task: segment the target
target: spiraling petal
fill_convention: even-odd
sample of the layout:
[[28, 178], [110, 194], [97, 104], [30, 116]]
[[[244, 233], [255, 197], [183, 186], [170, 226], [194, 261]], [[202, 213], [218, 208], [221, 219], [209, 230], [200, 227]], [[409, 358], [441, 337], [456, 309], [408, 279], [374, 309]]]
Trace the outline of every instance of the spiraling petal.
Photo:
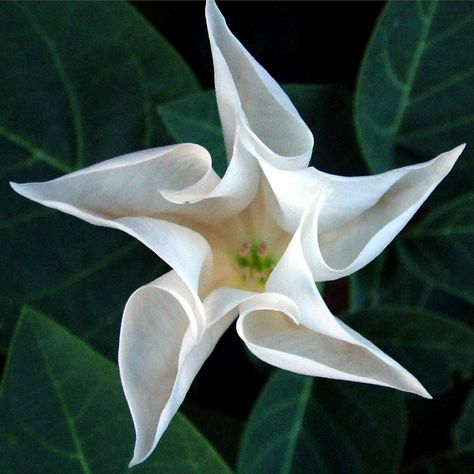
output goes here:
[[19, 184], [11, 183], [14, 190], [28, 198], [79, 217], [93, 223], [97, 223], [96, 219], [112, 220], [124, 217], [139, 217], [144, 216], [154, 218], [173, 215], [191, 217], [196, 221], [216, 221], [228, 218], [244, 209], [249, 203], [257, 191], [259, 175], [257, 163], [241, 145], [235, 151], [235, 159], [222, 181], [211, 168], [211, 158], [207, 150], [195, 144], [183, 144], [140, 151], [108, 160], [102, 162], [47, 182]]
[[353, 381], [386, 386], [418, 394], [427, 398], [431, 398], [429, 394], [413, 376], [397, 363], [360, 335], [340, 322], [341, 327], [354, 339], [353, 343], [323, 334], [309, 328], [300, 322], [298, 314], [301, 310], [301, 305], [297, 306], [292, 300], [280, 295], [263, 294], [247, 300], [240, 305], [240, 314], [237, 324], [237, 331], [251, 352], [262, 360], [279, 368], [306, 375]]
[[216, 324], [204, 328], [200, 327], [204, 318], [196, 313], [201, 309], [196, 308], [194, 300], [187, 287], [176, 273], [172, 271], [138, 290], [131, 296], [125, 308], [120, 336], [119, 357], [119, 365], [122, 383], [136, 429], [136, 445], [131, 465], [137, 464], [147, 458], [154, 448], [181, 404], [195, 376], [221, 336], [233, 319], [233, 313], [217, 319]]
[[273, 78], [259, 65], [227, 27], [225, 20], [213, 0], [208, 0], [206, 7], [206, 17], [214, 64], [217, 99], [229, 160], [235, 143], [237, 130], [240, 126], [240, 138], [255, 156], [260, 156], [280, 169], [293, 169], [304, 168], [309, 162], [314, 141], [310, 131], [287, 96]]
[[230, 314], [235, 318], [238, 314], [239, 305], [243, 302], [255, 295], [255, 293], [248, 291], [231, 288], [223, 288], [214, 289], [206, 298], [203, 303], [206, 316], [207, 324], [211, 326], [218, 323], [223, 318], [229, 317]]
[[305, 254], [316, 281], [332, 280], [351, 274], [364, 266], [380, 254], [406, 224], [436, 187], [449, 172], [464, 148], [464, 144], [425, 163], [409, 166], [373, 176], [348, 178], [326, 174], [311, 168], [303, 170], [282, 172], [261, 161], [261, 166], [272, 193], [274, 216], [286, 230], [294, 231], [300, 223], [304, 211], [321, 191], [328, 191], [327, 197], [313, 208], [312, 217], [308, 217], [304, 248]]
[[[332, 315], [318, 291], [311, 271], [306, 260], [303, 247], [307, 231], [307, 217], [327, 198], [323, 191], [305, 214], [287, 249], [267, 281], [266, 291], [281, 295], [280, 299], [256, 298], [247, 300], [240, 307], [239, 331], [251, 350], [261, 359], [279, 367], [305, 374], [384, 385], [427, 396], [428, 394], [414, 377], [374, 345]], [[284, 308], [279, 302], [283, 297], [292, 302], [294, 309], [288, 309], [290, 303], [286, 302]]]
[[[12, 184], [16, 191], [33, 199], [67, 204], [94, 216], [107, 219], [142, 216], [155, 217], [162, 212], [171, 212], [176, 210], [176, 200], [189, 200], [210, 192], [220, 180], [211, 168], [211, 158], [205, 149], [197, 145], [185, 144], [145, 150], [110, 159], [44, 183]], [[173, 203], [163, 197], [163, 191], [175, 198]]]

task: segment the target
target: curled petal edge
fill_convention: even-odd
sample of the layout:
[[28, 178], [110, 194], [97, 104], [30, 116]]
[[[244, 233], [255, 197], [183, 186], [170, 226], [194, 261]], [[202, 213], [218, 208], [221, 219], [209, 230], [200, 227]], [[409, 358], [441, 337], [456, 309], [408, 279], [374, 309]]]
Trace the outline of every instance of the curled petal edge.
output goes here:
[[240, 315], [237, 322], [237, 330], [239, 335], [253, 354], [262, 360], [274, 366], [300, 374], [380, 385], [414, 393], [427, 398], [432, 398], [417, 379], [396, 362], [363, 337], [339, 321], [339, 323], [356, 342], [352, 343], [325, 335], [313, 330], [298, 322], [298, 309], [293, 301], [281, 295], [273, 296], [265, 294], [246, 300], [240, 307]]
[[[288, 97], [277, 83], [268, 73], [249, 53], [228, 28], [224, 18], [213, 0], [208, 0], [206, 6], [206, 17], [214, 64], [216, 94], [229, 160], [231, 157], [230, 152], [233, 148], [237, 126], [241, 127], [242, 138], [251, 153], [264, 159], [281, 169], [297, 169], [306, 167], [309, 162], [314, 141], [313, 136]], [[290, 141], [281, 138], [289, 134], [294, 138]], [[267, 127], [270, 116], [272, 121], [272, 127]]]
[[214, 348], [218, 340], [234, 319], [236, 315], [235, 297], [239, 301], [243, 298], [248, 298], [248, 294], [223, 294], [207, 297], [206, 309], [213, 322], [200, 331], [201, 318], [197, 318], [194, 300], [186, 285], [175, 272], [171, 271], [153, 282], [137, 290], [130, 298], [125, 307], [120, 336], [119, 355], [119, 368], [124, 390], [134, 423], [136, 434], [136, 445], [130, 467], [143, 461], [151, 454], [182, 402], [192, 382], [202, 365]]

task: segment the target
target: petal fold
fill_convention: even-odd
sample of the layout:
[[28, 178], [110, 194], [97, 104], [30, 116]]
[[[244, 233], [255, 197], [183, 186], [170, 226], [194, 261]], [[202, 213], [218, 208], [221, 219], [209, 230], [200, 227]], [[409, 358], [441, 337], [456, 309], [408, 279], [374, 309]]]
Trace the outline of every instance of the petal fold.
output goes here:
[[249, 299], [241, 305], [241, 313], [237, 323], [237, 331], [251, 352], [262, 360], [277, 367], [301, 374], [380, 385], [390, 387], [420, 395], [427, 398], [431, 398], [429, 394], [413, 376], [397, 363], [360, 335], [340, 322], [338, 323], [355, 339], [353, 343], [325, 335], [313, 330], [298, 322], [297, 309], [292, 301], [280, 295], [273, 295], [272, 299], [266, 294]]
[[[462, 145], [425, 163], [404, 167], [374, 176], [348, 178], [326, 174], [312, 168], [283, 172], [261, 161], [261, 165], [273, 202], [274, 216], [283, 228], [293, 232], [300, 224], [305, 210], [312, 209], [306, 216], [303, 246], [306, 258], [316, 281], [333, 280], [353, 273], [377, 257], [403, 228], [431, 193], [449, 172], [464, 149]], [[326, 197], [315, 204], [315, 196], [326, 191]]]
[[[104, 219], [116, 219], [122, 217], [134, 217], [141, 216], [154, 217], [167, 212], [176, 212], [179, 207], [175, 204], [188, 200], [195, 199], [212, 191], [220, 180], [211, 167], [211, 159], [206, 149], [197, 145], [185, 144], [157, 148], [136, 152], [107, 160], [44, 183], [12, 184], [13, 188], [20, 194], [49, 206], [59, 208], [55, 203], [66, 205], [80, 210], [85, 214]], [[173, 200], [165, 199], [164, 193]]]
[[288, 97], [277, 83], [268, 73], [248, 52], [228, 28], [224, 19], [213, 0], [207, 0], [206, 17], [214, 65], [216, 94], [229, 160], [231, 155], [239, 128], [240, 138], [254, 155], [262, 158], [278, 168], [285, 169], [297, 169], [306, 167], [309, 162], [314, 141], [312, 135]]
[[[312, 208], [318, 208], [327, 196], [323, 191], [305, 214], [287, 249], [271, 274], [266, 285], [267, 294], [250, 299], [241, 304], [238, 331], [252, 352], [263, 360], [278, 367], [304, 374], [362, 382], [387, 386], [429, 397], [429, 395], [419, 382], [401, 366], [362, 336], [351, 329], [331, 314], [315, 285], [313, 275], [304, 254], [303, 245], [307, 232], [306, 227], [307, 217], [311, 215]], [[269, 298], [268, 294], [278, 294], [279, 298]]]
[[203, 318], [195, 313], [200, 310], [195, 305], [187, 287], [176, 273], [172, 271], [138, 290], [131, 296], [125, 308], [120, 336], [119, 357], [119, 366], [122, 383], [135, 426], [136, 434], [136, 444], [133, 458], [130, 465], [134, 465], [146, 459], [154, 449], [182, 402], [194, 378], [222, 334], [233, 320], [229, 317], [221, 319], [211, 327], [200, 328]]
[[201, 221], [205, 223], [227, 219], [243, 210], [254, 197], [257, 191], [260, 174], [257, 162], [241, 145], [236, 146], [234, 157], [223, 179], [219, 179], [212, 169], [210, 157], [205, 149], [197, 145], [186, 144], [147, 150], [108, 160], [50, 181], [39, 183], [11, 184], [16, 192], [34, 201], [75, 216], [93, 224], [115, 228], [124, 231], [141, 241], [175, 269], [194, 291], [198, 294], [200, 277], [204, 266], [211, 261], [211, 251], [205, 239], [192, 229], [192, 223]]

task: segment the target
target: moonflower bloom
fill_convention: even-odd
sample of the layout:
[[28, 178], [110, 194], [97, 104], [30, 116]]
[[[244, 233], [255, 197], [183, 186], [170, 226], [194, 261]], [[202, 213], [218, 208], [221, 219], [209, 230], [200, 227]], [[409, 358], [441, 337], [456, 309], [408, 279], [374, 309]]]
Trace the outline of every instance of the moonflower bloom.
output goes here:
[[314, 284], [347, 276], [371, 262], [394, 238], [449, 171], [464, 148], [460, 146], [427, 162], [368, 177], [338, 177], [308, 167], [313, 145], [312, 134], [285, 93], [230, 32], [214, 1], [207, 1], [206, 16], [213, 58], [217, 99], [229, 162], [225, 176], [221, 180], [211, 167], [211, 157], [205, 149], [195, 144], [182, 144], [141, 151], [115, 158], [43, 183], [11, 184], [21, 195], [94, 224], [120, 229], [140, 240], [173, 268], [170, 272], [135, 291], [125, 306], [120, 338], [119, 363], [122, 382], [136, 429], [136, 446], [131, 466], [144, 460], [152, 452], [184, 398], [190, 384], [224, 331], [237, 318], [237, 332], [251, 352], [262, 360], [277, 367], [302, 374], [368, 383], [391, 387], [429, 397], [422, 385], [394, 360], [331, 314]]

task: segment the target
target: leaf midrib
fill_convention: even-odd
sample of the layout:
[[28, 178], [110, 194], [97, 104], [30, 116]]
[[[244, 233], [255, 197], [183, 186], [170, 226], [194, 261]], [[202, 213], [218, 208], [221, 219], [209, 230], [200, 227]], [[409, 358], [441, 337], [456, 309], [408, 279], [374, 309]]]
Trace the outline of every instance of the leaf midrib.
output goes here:
[[427, 14], [426, 18], [422, 19], [422, 30], [421, 35], [408, 68], [408, 72], [399, 107], [390, 127], [394, 136], [396, 136], [400, 130], [404, 117], [404, 113], [408, 106], [411, 93], [421, 60], [424, 52], [431, 27], [435, 11], [437, 6], [437, 2], [433, 2]]
[[53, 168], [62, 172], [68, 173], [72, 171], [72, 167], [71, 167], [57, 158], [43, 150], [37, 147], [21, 136], [0, 125], [0, 136], [22, 149], [30, 153], [34, 159], [41, 161]]
[[293, 419], [293, 423], [289, 432], [288, 437], [289, 441], [288, 442], [286, 451], [283, 460], [281, 470], [281, 474], [290, 474], [296, 450], [297, 442], [302, 430], [302, 424], [307, 409], [313, 386], [313, 379], [308, 377], [304, 379], [302, 390], [296, 405], [296, 412]]
[[31, 325], [32, 331], [36, 339], [37, 346], [43, 360], [45, 369], [58, 399], [66, 421], [72, 440], [77, 455], [76, 458], [85, 474], [93, 474], [85, 455], [79, 435], [76, 426], [75, 421], [70, 412], [59, 383], [49, 362], [48, 357], [41, 344], [41, 337], [38, 333], [35, 325]]
[[46, 31], [40, 25], [35, 16], [30, 10], [27, 4], [20, 3], [13, 4], [23, 13], [40, 39], [45, 44], [50, 55], [53, 64], [57, 71], [65, 92], [70, 109], [74, 129], [76, 145], [76, 160], [75, 167], [79, 168], [83, 165], [84, 159], [84, 142], [83, 123], [81, 111], [77, 94], [70, 79], [69, 78], [63, 61], [57, 49], [55, 44], [48, 35]]

